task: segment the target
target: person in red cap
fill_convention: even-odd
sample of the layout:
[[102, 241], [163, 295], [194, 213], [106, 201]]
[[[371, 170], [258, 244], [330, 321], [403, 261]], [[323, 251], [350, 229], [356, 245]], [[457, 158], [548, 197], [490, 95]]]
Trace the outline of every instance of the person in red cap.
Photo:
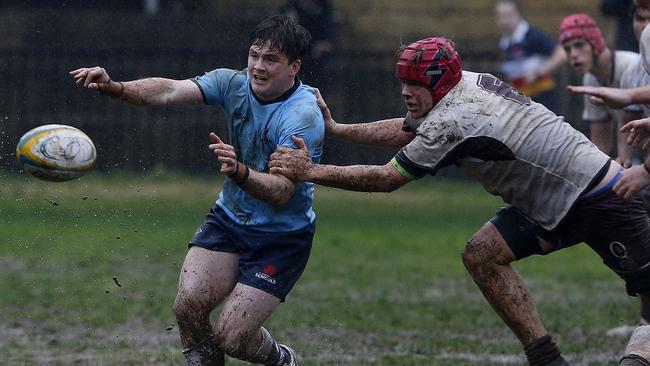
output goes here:
[[362, 165], [342, 166], [314, 164], [299, 137], [294, 139], [300, 149], [278, 148], [271, 156], [270, 173], [283, 175], [295, 182], [307, 181], [350, 190], [373, 192], [389, 192], [428, 174], [434, 175], [441, 169], [455, 164], [489, 192], [502, 198], [506, 204], [467, 243], [461, 255], [465, 266], [489, 303], [523, 345], [530, 366], [569, 366], [545, 328], [522, 278], [512, 266], [512, 262], [537, 254], [541, 256], [585, 241], [625, 282], [628, 294], [650, 297], [650, 222], [640, 197], [627, 202], [611, 191], [623, 168], [557, 115], [492, 75], [462, 70], [461, 60], [453, 44], [445, 38], [435, 37], [420, 40], [400, 49], [397, 54], [396, 71], [407, 112], [405, 117], [355, 124], [336, 123], [322, 98], [317, 96], [325, 121], [326, 133], [332, 137], [369, 145], [402, 148], [386, 165]]
[[[613, 51], [608, 48], [601, 31], [595, 22], [588, 14], [578, 13], [564, 17], [560, 27], [560, 42], [565, 50], [571, 66], [582, 79], [582, 85], [587, 86], [597, 86], [620, 87], [622, 76], [626, 68], [638, 60], [638, 54], [630, 51]], [[600, 149], [607, 154], [615, 158], [625, 166], [630, 166], [632, 157], [632, 151], [624, 147], [623, 138], [617, 145], [617, 129], [623, 125], [623, 111], [595, 105], [585, 98], [582, 119], [589, 124], [589, 133], [591, 141]], [[618, 145], [618, 151], [614, 147]]]

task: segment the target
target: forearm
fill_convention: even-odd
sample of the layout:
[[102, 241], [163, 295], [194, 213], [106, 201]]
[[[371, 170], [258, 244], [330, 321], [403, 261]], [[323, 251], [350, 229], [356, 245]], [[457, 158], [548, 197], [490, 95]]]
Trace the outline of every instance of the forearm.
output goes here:
[[352, 124], [346, 124], [338, 123], [332, 130], [328, 131], [328, 136], [356, 143], [384, 147], [402, 147], [409, 143], [414, 138], [415, 134], [411, 132], [406, 132], [402, 130], [404, 118], [396, 118], [373, 122]]
[[187, 80], [182, 81], [155, 77], [131, 81], [119, 82], [112, 81], [107, 85], [102, 88], [102, 92], [134, 105], [145, 106], [160, 106], [178, 104], [198, 103], [199, 99], [194, 95], [190, 95], [187, 91], [187, 87], [191, 81]]
[[617, 143], [617, 156], [616, 160], [627, 169], [631, 164], [634, 152], [634, 148], [629, 144], [627, 142], [628, 132], [621, 132], [620, 130], [622, 126], [633, 120], [637, 119], [642, 118], [642, 114], [629, 112], [625, 111], [621, 120], [619, 123], [618, 129], [619, 131], [617, 135], [618, 138]]
[[627, 89], [628, 93], [629, 91], [631, 101], [630, 104], [650, 104], [650, 85], [646, 86], [640, 87], [639, 88]]
[[250, 195], [271, 205], [277, 208], [283, 206], [293, 196], [295, 189], [295, 184], [285, 177], [258, 172], [248, 168], [240, 161], [238, 171], [231, 179], [244, 191]]
[[594, 145], [595, 145], [603, 152], [611, 156], [613, 152], [613, 140], [612, 129], [610, 123], [606, 122], [590, 122], [590, 139]]
[[408, 180], [402, 177], [397, 177], [388, 170], [386, 166], [364, 165], [343, 166], [325, 165], [317, 165], [312, 166], [307, 174], [306, 180], [317, 184], [349, 190], [365, 192], [391, 192], [407, 182]]

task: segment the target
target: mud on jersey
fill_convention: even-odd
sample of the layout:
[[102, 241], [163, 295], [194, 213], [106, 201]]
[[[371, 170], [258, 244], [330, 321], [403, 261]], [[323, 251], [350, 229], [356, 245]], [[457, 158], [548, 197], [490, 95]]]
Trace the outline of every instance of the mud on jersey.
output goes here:
[[435, 174], [439, 169], [452, 165], [460, 166], [467, 175], [475, 179], [489, 192], [498, 196], [547, 229], [553, 229], [569, 210], [575, 201], [609, 159], [581, 133], [543, 106], [532, 101], [492, 75], [464, 71], [460, 82], [423, 119], [414, 119], [407, 115], [404, 127], [416, 132], [416, 137], [395, 156], [392, 164], [404, 175], [414, 179], [428, 174]]

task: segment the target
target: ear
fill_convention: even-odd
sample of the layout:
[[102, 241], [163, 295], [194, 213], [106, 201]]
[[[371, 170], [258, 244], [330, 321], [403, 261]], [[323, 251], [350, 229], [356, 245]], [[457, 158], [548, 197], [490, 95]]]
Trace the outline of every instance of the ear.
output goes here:
[[301, 59], [297, 59], [295, 60], [289, 64], [290, 72], [292, 75], [293, 76], [297, 75], [300, 69], [302, 61]]

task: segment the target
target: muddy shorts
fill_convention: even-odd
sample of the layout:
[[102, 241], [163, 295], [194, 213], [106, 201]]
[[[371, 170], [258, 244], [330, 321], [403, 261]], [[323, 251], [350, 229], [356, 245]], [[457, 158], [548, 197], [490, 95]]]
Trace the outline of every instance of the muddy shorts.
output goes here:
[[312, 241], [315, 231], [315, 222], [301, 230], [286, 232], [265, 232], [253, 230], [249, 227], [237, 224], [230, 219], [220, 206], [215, 206], [206, 217], [190, 242], [190, 246], [195, 245], [213, 251], [236, 253], [240, 255], [239, 263], [240, 273], [239, 282], [269, 293], [284, 301], [287, 295], [304, 271], [311, 251]]
[[[515, 255], [518, 260], [536, 254], [545, 254], [583, 242], [590, 246], [602, 259], [604, 263], [626, 281], [627, 290], [630, 295], [650, 292], [650, 222], [643, 202], [638, 194], [632, 202], [626, 201], [617, 196], [610, 188], [596, 195], [579, 199], [558, 226], [550, 231], [543, 228], [512, 207], [501, 208], [491, 221], [496, 227]], [[543, 253], [538, 237], [551, 244], [551, 249]]]

